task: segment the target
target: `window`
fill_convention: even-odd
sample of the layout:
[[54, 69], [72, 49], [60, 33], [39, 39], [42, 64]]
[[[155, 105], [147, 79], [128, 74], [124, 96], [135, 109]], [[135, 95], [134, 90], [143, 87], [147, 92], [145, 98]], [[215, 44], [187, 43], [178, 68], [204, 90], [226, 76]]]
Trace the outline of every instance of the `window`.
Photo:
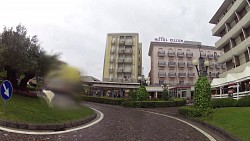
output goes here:
[[182, 53], [182, 50], [180, 49], [178, 49], [178, 53]]
[[187, 53], [191, 53], [191, 52], [188, 48], [186, 51]]
[[212, 53], [209, 51], [206, 53], [209, 55]]
[[170, 48], [169, 47], [168, 52], [172, 52], [170, 53], [174, 52], [172, 48]]
[[200, 51], [201, 55], [205, 55], [204, 51], [202, 50]]
[[164, 84], [164, 80], [159, 80], [159, 85], [163, 85]]

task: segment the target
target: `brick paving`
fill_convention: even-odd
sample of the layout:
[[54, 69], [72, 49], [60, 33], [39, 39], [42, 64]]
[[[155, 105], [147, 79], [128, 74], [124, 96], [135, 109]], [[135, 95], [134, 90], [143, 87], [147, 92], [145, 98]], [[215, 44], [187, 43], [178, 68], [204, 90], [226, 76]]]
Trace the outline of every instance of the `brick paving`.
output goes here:
[[[22, 141], [48, 141], [46, 140], [58, 141], [62, 140], [63, 141], [166, 141], [203, 141], [207, 141], [208, 139], [198, 131], [187, 125], [175, 120], [161, 116], [156, 115], [136, 110], [137, 109], [126, 108], [94, 103], [88, 103], [86, 104], [101, 111], [104, 113], [104, 119], [99, 123], [87, 128], [80, 130], [68, 133], [55, 135], [29, 135], [10, 133], [4, 131], [0, 131], [0, 140], [3, 141], [21, 140]], [[175, 112], [177, 110], [171, 109]], [[171, 110], [168, 111], [171, 112]]]

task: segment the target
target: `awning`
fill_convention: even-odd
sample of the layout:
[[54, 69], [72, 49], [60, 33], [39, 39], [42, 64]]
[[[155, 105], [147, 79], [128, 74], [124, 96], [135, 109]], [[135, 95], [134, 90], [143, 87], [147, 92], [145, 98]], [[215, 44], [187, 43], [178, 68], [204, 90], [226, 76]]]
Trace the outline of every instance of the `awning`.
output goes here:
[[240, 73], [236, 73], [226, 74], [228, 75], [224, 78], [217, 78], [213, 79], [211, 83], [211, 87], [214, 88], [224, 86], [229, 84], [230, 83], [234, 82], [234, 83], [243, 81], [248, 80], [250, 79], [250, 66], [247, 66], [244, 70], [244, 71]]

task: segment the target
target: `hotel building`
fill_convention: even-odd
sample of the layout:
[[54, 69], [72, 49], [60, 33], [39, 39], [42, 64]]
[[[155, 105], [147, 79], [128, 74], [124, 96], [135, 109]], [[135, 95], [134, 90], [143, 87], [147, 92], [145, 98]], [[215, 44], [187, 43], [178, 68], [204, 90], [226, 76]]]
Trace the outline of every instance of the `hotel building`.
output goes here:
[[142, 70], [142, 45], [139, 41], [139, 34], [137, 33], [111, 33], [107, 35], [106, 46], [104, 61], [103, 74], [103, 81], [111, 82], [132, 83], [137, 83], [138, 81], [138, 76], [141, 76]]
[[[218, 77], [220, 73], [226, 70], [226, 65], [223, 63], [218, 63], [218, 59], [224, 52], [215, 48], [215, 47], [203, 45], [199, 42], [188, 41], [176, 40], [181, 42], [176, 43], [170, 42], [163, 42], [158, 40], [150, 43], [149, 53], [148, 54], [151, 58], [151, 69], [149, 74], [150, 78], [150, 85], [158, 87], [165, 83], [170, 86], [168, 87], [175, 91], [173, 95], [176, 97], [185, 97], [190, 96], [191, 92], [191, 88], [194, 84], [198, 78], [197, 72], [195, 68], [192, 63], [193, 60], [198, 60], [200, 56], [204, 58], [210, 62], [210, 66], [207, 68], [208, 76], [210, 81], [214, 78]], [[175, 94], [179, 91], [182, 93], [179, 96]], [[198, 46], [201, 46], [200, 51]], [[155, 98], [156, 96], [151, 95]]]

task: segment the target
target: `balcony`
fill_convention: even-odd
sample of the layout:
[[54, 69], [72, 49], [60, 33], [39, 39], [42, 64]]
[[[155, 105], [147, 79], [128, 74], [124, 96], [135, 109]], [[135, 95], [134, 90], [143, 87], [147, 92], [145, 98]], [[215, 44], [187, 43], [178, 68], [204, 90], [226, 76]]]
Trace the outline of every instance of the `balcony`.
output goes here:
[[166, 77], [166, 73], [164, 72], [159, 72], [158, 75], [159, 78], [165, 78]]
[[217, 60], [220, 56], [221, 55], [214, 55], [214, 59]]
[[178, 73], [178, 77], [186, 77], [186, 73], [182, 72], [180, 73]]
[[176, 62], [170, 61], [168, 63], [169, 68], [170, 67], [175, 67], [176, 66]]
[[125, 41], [125, 45], [133, 45], [133, 43], [132, 39], [126, 39]]
[[124, 59], [122, 58], [118, 58], [118, 63], [123, 63], [124, 61]]
[[170, 57], [174, 57], [175, 56], [175, 52], [168, 52], [168, 56]]
[[177, 52], [177, 56], [181, 58], [183, 58], [185, 56], [184, 53], [185, 52]]
[[158, 66], [161, 67], [165, 67], [166, 63], [167, 62], [162, 61], [158, 61]]
[[123, 72], [123, 69], [122, 68], [118, 68], [117, 71], [118, 72]]
[[214, 55], [212, 54], [208, 54], [207, 57], [209, 59], [213, 59], [214, 57]]
[[111, 51], [111, 53], [115, 53], [115, 48], [112, 48]]
[[214, 78], [216, 77], [216, 73], [209, 73], [209, 77]]
[[168, 78], [169, 77], [171, 78], [176, 77], [176, 73], [174, 72], [169, 72], [168, 74]]
[[119, 81], [117, 82], [123, 82], [123, 78], [119, 77], [117, 80]]
[[212, 63], [210, 63], [209, 66], [210, 69], [213, 69], [214, 68], [214, 64]]
[[165, 55], [165, 51], [158, 51], [158, 56], [160, 57], [164, 57]]
[[123, 54], [124, 53], [124, 49], [119, 49], [118, 52], [119, 54]]
[[132, 69], [130, 68], [126, 68], [122, 71], [124, 72], [131, 73], [132, 71]]
[[195, 76], [195, 73], [189, 72], [188, 75], [189, 78], [191, 78]]
[[192, 58], [193, 57], [193, 53], [189, 52], [187, 52], [186, 55], [187, 58]]
[[125, 40], [124, 39], [120, 39], [119, 43], [120, 45], [124, 45], [125, 44]]
[[220, 67], [220, 64], [215, 64], [215, 68], [218, 69], [220, 69], [221, 65]]
[[201, 54], [202, 59], [203, 58], [206, 58], [206, 54]]
[[111, 43], [113, 44], [111, 45], [115, 45], [116, 41], [115, 39], [116, 38], [112, 39]]
[[194, 67], [192, 63], [193, 62], [188, 62], [187, 65], [188, 68], [193, 68]]
[[184, 68], [185, 66], [185, 62], [178, 62], [178, 67], [180, 68]]
[[125, 54], [132, 54], [132, 49], [127, 49], [123, 52], [125, 52]]
[[126, 63], [132, 63], [132, 58], [125, 58], [124, 61]]
[[111, 73], [115, 70], [113, 68], [109, 68], [109, 72]]
[[110, 60], [111, 63], [113, 63], [115, 59], [111, 57]]

